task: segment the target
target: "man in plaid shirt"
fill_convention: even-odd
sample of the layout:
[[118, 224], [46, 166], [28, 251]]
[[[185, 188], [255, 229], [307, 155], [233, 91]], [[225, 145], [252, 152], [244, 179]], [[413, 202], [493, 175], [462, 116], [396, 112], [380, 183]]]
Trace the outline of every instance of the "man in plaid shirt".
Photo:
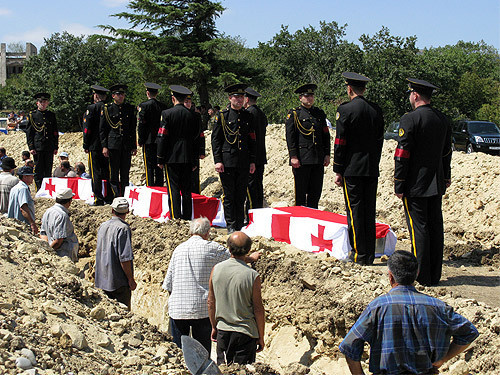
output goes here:
[[[439, 369], [445, 362], [464, 351], [478, 337], [478, 331], [470, 321], [454, 311], [452, 307], [439, 300], [416, 291], [413, 284], [417, 276], [418, 268], [417, 259], [408, 251], [396, 251], [388, 260], [388, 276], [392, 288], [388, 293], [377, 298], [370, 303], [339, 346], [340, 351], [344, 354], [352, 374], [364, 374], [360, 361], [363, 352], [364, 342], [368, 342], [370, 346], [369, 370], [374, 374], [430, 374], [439, 373]], [[450, 345], [450, 338], [454, 339]]]
[[[170, 293], [168, 304], [168, 310], [170, 318], [170, 326], [173, 340], [181, 349], [181, 335], [188, 335], [191, 329], [192, 337], [200, 342], [210, 354], [211, 348], [211, 333], [212, 329], [209, 317], [207, 304], [210, 273], [215, 265], [231, 257], [231, 255], [227, 249], [217, 242], [209, 241], [210, 221], [203, 217], [191, 221], [190, 226], [191, 237], [175, 249], [172, 255], [164, 282], [162, 287]], [[260, 252], [255, 252], [246, 257], [246, 262], [255, 262], [260, 256]]]

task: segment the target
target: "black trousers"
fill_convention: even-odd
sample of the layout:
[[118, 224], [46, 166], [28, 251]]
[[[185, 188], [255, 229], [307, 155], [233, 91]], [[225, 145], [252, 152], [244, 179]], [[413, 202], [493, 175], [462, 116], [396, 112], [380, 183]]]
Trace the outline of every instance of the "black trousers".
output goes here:
[[409, 230], [412, 247], [412, 252], [417, 258], [419, 266], [419, 273], [416, 281], [423, 285], [437, 285], [440, 281], [442, 269], [444, 239], [442, 209], [442, 196], [437, 195], [430, 197], [403, 197], [405, 214]]
[[153, 143], [154, 144], [144, 144], [142, 148], [145, 168], [146, 178], [146, 186], [163, 186], [164, 180], [164, 173], [162, 169], [158, 167], [157, 158], [157, 145]]
[[104, 291], [106, 295], [110, 298], [115, 300], [127, 306], [129, 311], [130, 311], [131, 307], [131, 290], [128, 286], [124, 286], [112, 291]]
[[208, 352], [210, 357], [211, 349], [211, 333], [212, 329], [211, 324], [209, 318], [195, 319], [174, 319], [170, 318], [170, 324], [172, 335], [173, 341], [178, 347], [182, 349], [182, 345], [181, 336], [185, 335], [188, 336], [192, 333], [192, 338], [196, 339], [199, 343], [203, 345]]
[[[110, 189], [109, 178], [109, 164], [106, 158], [103, 156], [102, 151], [93, 151], [89, 150], [88, 155], [88, 162], [89, 170], [92, 182], [92, 189], [94, 196], [94, 205], [103, 205], [105, 200], [108, 203], [112, 202], [108, 199], [112, 196]], [[102, 184], [103, 180], [106, 180], [106, 192], [108, 193], [107, 197], [104, 197], [103, 192], [103, 186]]]
[[295, 188], [295, 206], [304, 206], [312, 208], [318, 208], [319, 199], [320, 199], [322, 191], [324, 171], [324, 166], [321, 164], [315, 164], [311, 165], [302, 165], [298, 168], [291, 168], [294, 176]]
[[169, 209], [171, 219], [178, 219], [191, 220], [192, 214], [191, 185], [191, 175], [192, 165], [189, 163], [180, 163], [172, 164], [166, 164], [166, 180], [168, 189]]
[[224, 172], [219, 173], [223, 190], [223, 202], [226, 225], [229, 232], [238, 231], [243, 227], [244, 219], [244, 209], [246, 194], [248, 183], [249, 168], [225, 168]]
[[246, 364], [255, 362], [257, 346], [257, 339], [239, 332], [218, 330], [217, 335], [217, 364], [225, 364], [223, 363], [232, 364], [230, 363]]
[[352, 249], [351, 258], [354, 262], [361, 264], [370, 265], [373, 263], [375, 256], [376, 232], [375, 226], [376, 206], [376, 197], [378, 181], [378, 177], [344, 177], [343, 186], [347, 217], [349, 238]]
[[36, 189], [39, 190], [42, 184], [43, 178], [47, 177], [51, 177], [52, 173], [53, 161], [53, 151], [37, 151], [33, 156], [35, 168], [34, 166], [34, 180], [36, 185]]
[[191, 173], [191, 192], [194, 193], [199, 194], [201, 193], [200, 182], [200, 159], [198, 159], [196, 163], [196, 167]]
[[131, 150], [115, 149], [109, 149], [109, 157], [110, 183], [111, 188], [113, 197], [123, 197], [125, 187], [129, 185], [129, 175], [131, 164]]
[[246, 207], [247, 209], [262, 208], [264, 203], [263, 184], [263, 179], [264, 169], [265, 165], [256, 165], [255, 173], [249, 174], [249, 178], [247, 192], [247, 198]]

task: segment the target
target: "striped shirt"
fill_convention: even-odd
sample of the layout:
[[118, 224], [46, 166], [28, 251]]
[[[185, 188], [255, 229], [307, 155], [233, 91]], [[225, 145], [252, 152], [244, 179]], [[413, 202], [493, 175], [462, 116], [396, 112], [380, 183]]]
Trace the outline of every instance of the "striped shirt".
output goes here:
[[425, 373], [432, 368], [433, 363], [443, 358], [448, 351], [451, 337], [456, 345], [468, 345], [477, 338], [478, 332], [474, 325], [458, 313], [454, 312], [453, 308], [438, 299], [426, 295], [416, 291], [415, 286], [404, 286], [400, 285], [395, 287], [388, 293], [377, 298], [370, 303], [346, 336], [338, 348], [347, 357], [355, 361], [360, 361], [363, 350], [364, 342], [368, 342], [370, 346], [370, 353], [369, 370], [375, 374], [420, 374]]

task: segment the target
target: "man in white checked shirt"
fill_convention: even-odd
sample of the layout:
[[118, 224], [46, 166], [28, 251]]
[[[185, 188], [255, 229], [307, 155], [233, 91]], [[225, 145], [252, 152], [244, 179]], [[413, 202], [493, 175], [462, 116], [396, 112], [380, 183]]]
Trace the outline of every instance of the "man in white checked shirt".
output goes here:
[[[211, 346], [211, 324], [209, 319], [207, 303], [210, 274], [213, 266], [229, 258], [230, 254], [228, 250], [220, 244], [209, 240], [210, 222], [207, 218], [202, 218], [191, 220], [190, 227], [191, 237], [175, 249], [172, 255], [165, 279], [162, 287], [170, 293], [168, 304], [168, 310], [170, 318], [170, 325], [174, 343], [181, 349], [181, 335], [188, 335], [192, 329], [192, 337], [200, 342], [210, 354]], [[260, 256], [260, 252], [254, 252], [246, 257], [246, 262], [255, 262]]]

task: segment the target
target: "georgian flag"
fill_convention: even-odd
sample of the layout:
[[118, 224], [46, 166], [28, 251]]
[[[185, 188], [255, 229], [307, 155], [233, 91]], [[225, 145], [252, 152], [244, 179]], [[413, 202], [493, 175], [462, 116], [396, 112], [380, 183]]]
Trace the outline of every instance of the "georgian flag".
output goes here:
[[[36, 193], [35, 197], [51, 198], [55, 199], [56, 191], [63, 188], [70, 188], [76, 196], [72, 198], [86, 201], [88, 203], [93, 204], [94, 200], [94, 197], [92, 189], [92, 183], [90, 179], [78, 178], [79, 177], [71, 178], [57, 178], [43, 178], [40, 189]], [[104, 183], [103, 188], [104, 190]]]

